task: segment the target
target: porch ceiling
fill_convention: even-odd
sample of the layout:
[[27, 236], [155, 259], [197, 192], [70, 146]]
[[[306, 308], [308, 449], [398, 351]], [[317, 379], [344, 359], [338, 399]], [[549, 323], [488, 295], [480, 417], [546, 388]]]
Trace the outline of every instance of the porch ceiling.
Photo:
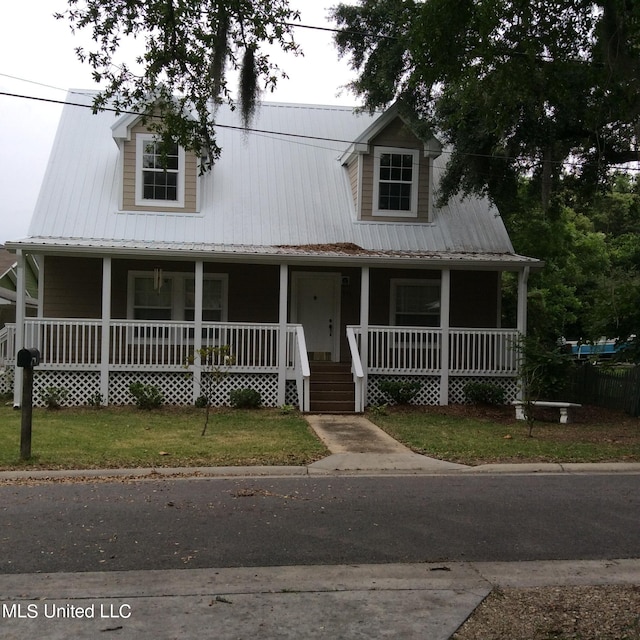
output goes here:
[[490, 269], [517, 269], [527, 266], [535, 268], [543, 265], [542, 261], [512, 253], [495, 253], [452, 251], [448, 252], [381, 250], [369, 250], [350, 243], [340, 243], [296, 246], [234, 245], [199, 243], [179, 243], [101, 240], [57, 238], [48, 237], [44, 238], [33, 237], [20, 241], [7, 243], [7, 248], [13, 251], [20, 249], [29, 253], [65, 254], [69, 255], [90, 253], [95, 256], [115, 255], [146, 258], [152, 255], [155, 260], [161, 257], [169, 259], [198, 259], [233, 262], [248, 261], [255, 263], [323, 263], [352, 265], [419, 266], [424, 267], [427, 261], [430, 267]]

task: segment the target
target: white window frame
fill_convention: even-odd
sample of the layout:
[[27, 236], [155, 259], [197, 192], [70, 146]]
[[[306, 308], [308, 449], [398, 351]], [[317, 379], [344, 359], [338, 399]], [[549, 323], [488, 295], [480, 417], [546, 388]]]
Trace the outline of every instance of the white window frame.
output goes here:
[[[441, 283], [440, 279], [436, 278], [426, 279], [400, 278], [392, 278], [390, 282], [390, 307], [389, 311], [390, 315], [389, 322], [391, 326], [418, 326], [437, 327], [441, 326], [441, 290], [440, 292]], [[397, 295], [398, 287], [407, 285], [420, 286], [432, 286], [438, 290], [438, 299], [440, 303], [437, 314], [418, 314], [421, 315], [428, 315], [437, 316], [438, 320], [435, 325], [397, 325], [397, 318], [398, 313], [397, 304]]]
[[136, 178], [135, 201], [136, 206], [171, 208], [184, 208], [185, 180], [185, 153], [184, 148], [178, 145], [177, 197], [177, 200], [168, 200], [146, 199], [143, 196], [143, 188], [144, 184], [143, 177], [143, 158], [145, 145], [149, 142], [158, 142], [158, 137], [152, 134], [142, 133], [136, 134]]
[[[186, 290], [185, 281], [195, 277], [193, 272], [162, 272], [162, 280], [171, 279], [172, 285], [171, 318], [164, 321], [185, 321], [185, 294]], [[226, 322], [228, 317], [228, 274], [222, 273], [207, 273], [202, 277], [206, 280], [221, 280], [221, 315], [220, 322]], [[134, 282], [137, 277], [153, 278], [153, 271], [128, 271], [127, 301], [127, 319], [134, 319]], [[163, 320], [151, 321], [148, 322], [164, 322]]]
[[[420, 153], [418, 149], [412, 149], [393, 147], [383, 147], [379, 146], [374, 148], [373, 206], [372, 211], [373, 216], [395, 217], [406, 218], [418, 218], [418, 199], [419, 167]], [[410, 203], [410, 210], [379, 209], [380, 183], [380, 166], [381, 155], [387, 154], [412, 155], [412, 173]], [[404, 184], [408, 184], [408, 182], [398, 181], [388, 181]]]

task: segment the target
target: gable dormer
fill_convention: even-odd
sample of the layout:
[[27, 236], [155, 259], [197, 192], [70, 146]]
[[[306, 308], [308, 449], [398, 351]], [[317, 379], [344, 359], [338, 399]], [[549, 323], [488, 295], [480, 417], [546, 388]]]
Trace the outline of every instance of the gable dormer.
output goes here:
[[356, 212], [359, 220], [375, 222], [430, 222], [432, 218], [433, 184], [433, 160], [441, 154], [442, 146], [433, 136], [426, 140], [419, 138], [398, 114], [396, 107], [391, 107], [372, 124], [349, 148], [340, 159], [348, 172]]
[[128, 115], [117, 120], [112, 127], [113, 136], [120, 150], [121, 183], [120, 206], [121, 211], [137, 211], [179, 213], [195, 213], [199, 211], [198, 160], [193, 152], [187, 151], [176, 144], [163, 155], [156, 135], [145, 127], [140, 116]]

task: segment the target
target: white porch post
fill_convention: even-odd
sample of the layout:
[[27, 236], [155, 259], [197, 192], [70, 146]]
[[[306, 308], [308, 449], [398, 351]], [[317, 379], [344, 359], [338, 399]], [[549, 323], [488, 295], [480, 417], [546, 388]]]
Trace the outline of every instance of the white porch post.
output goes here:
[[201, 378], [202, 374], [201, 361], [199, 351], [202, 347], [202, 327], [203, 305], [203, 290], [204, 274], [203, 261], [199, 260], [195, 262], [195, 274], [194, 293], [195, 297], [194, 304], [194, 358], [193, 381], [193, 388], [192, 392], [194, 405], [199, 396], [202, 394], [201, 385]]
[[[24, 344], [25, 336], [26, 296], [25, 259], [22, 250], [18, 249], [16, 252], [17, 262], [16, 303], [16, 320], [14, 357], [17, 362], [17, 351], [27, 346]], [[23, 370], [14, 365], [14, 407], [20, 407], [22, 392]], [[29, 345], [31, 347], [36, 345]]]
[[45, 266], [45, 256], [41, 254], [37, 255], [38, 271], [38, 299], [37, 318], [44, 318], [44, 301], [45, 279], [45, 274], [44, 270]]
[[524, 336], [527, 332], [527, 302], [528, 280], [530, 269], [529, 267], [525, 267], [518, 273], [518, 289], [517, 312], [517, 329], [520, 335]]
[[441, 369], [440, 396], [439, 405], [448, 405], [449, 386], [450, 350], [449, 346], [450, 312], [450, 269], [443, 269], [441, 273], [440, 319], [441, 333]]
[[109, 375], [110, 353], [110, 330], [111, 308], [111, 284], [112, 264], [111, 257], [103, 257], [102, 282], [102, 307], [101, 330], [101, 350], [100, 373], [100, 391], [102, 398], [102, 404], [109, 405]]
[[279, 294], [279, 330], [278, 353], [278, 403], [281, 407], [286, 401], [286, 375], [287, 331], [287, 313], [288, 291], [288, 264], [280, 264]]
[[355, 409], [359, 412], [363, 411], [367, 403], [368, 389], [368, 373], [369, 337], [369, 319], [370, 297], [370, 267], [364, 265], [361, 270], [360, 317], [361, 338], [360, 347], [360, 354], [363, 373], [361, 406]]

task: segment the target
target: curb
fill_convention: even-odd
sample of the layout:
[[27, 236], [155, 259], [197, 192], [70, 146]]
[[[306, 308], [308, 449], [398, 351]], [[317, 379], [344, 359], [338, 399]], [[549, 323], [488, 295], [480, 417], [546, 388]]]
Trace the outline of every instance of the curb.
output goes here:
[[640, 474], [640, 463], [533, 463], [511, 464], [490, 464], [473, 467], [444, 468], [436, 464], [432, 465], [426, 464], [420, 468], [403, 467], [400, 463], [388, 468], [332, 468], [329, 455], [320, 467], [309, 466], [189, 467], [167, 467], [119, 469], [34, 470], [0, 471], [0, 483], [23, 480], [46, 480], [83, 479], [89, 481], [93, 479], [132, 479], [147, 480], [179, 478], [190, 479], [248, 477], [296, 477], [347, 476], [360, 475], [373, 476], [410, 475], [414, 476], [451, 475], [578, 474]]

